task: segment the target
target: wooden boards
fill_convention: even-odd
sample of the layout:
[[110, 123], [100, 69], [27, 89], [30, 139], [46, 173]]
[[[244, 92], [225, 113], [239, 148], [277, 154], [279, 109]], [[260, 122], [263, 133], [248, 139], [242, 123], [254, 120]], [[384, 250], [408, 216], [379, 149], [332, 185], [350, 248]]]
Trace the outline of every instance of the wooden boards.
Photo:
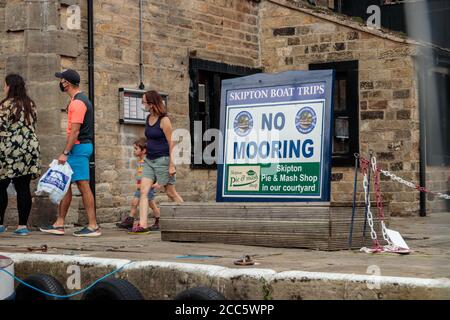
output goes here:
[[[208, 242], [275, 247], [298, 248], [306, 248], [320, 250], [340, 250], [349, 248], [349, 236], [352, 210], [351, 206], [346, 205], [338, 206], [333, 206], [314, 203], [283, 203], [183, 203], [182, 205], [166, 204], [161, 204], [161, 229], [163, 241], [198, 242]], [[371, 246], [370, 230], [367, 224], [365, 239], [363, 235], [364, 223], [364, 208], [360, 202], [355, 215], [353, 234], [352, 248], [356, 249], [365, 246]], [[376, 233], [380, 235], [379, 222], [375, 219]], [[372, 207], [373, 216], [376, 216], [376, 208]]]

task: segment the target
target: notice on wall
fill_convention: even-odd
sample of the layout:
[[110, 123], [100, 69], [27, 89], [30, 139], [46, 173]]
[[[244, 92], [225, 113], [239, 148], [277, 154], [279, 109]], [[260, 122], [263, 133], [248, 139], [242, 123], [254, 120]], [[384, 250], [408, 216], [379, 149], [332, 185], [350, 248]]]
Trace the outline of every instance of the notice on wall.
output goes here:
[[[119, 88], [119, 116], [120, 114], [119, 122], [125, 124], [140, 124], [145, 125], [146, 119], [149, 114], [146, 110], [142, 103], [142, 97], [146, 91], [133, 89]], [[167, 111], [167, 106], [168, 94], [159, 92], [162, 97]]]
[[261, 74], [223, 81], [222, 86], [221, 128], [224, 139], [220, 157], [222, 161], [218, 166], [218, 178], [217, 201], [329, 201], [330, 187], [332, 105], [331, 101], [334, 75], [332, 70], [322, 71], [291, 71], [279, 74]]

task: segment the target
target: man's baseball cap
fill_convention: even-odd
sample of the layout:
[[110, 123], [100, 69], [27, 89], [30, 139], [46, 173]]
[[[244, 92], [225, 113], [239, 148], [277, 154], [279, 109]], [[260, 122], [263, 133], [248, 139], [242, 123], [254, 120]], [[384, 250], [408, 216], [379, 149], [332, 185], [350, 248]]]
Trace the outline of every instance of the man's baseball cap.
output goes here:
[[67, 69], [61, 72], [56, 72], [55, 75], [58, 78], [67, 80], [69, 82], [74, 85], [78, 86], [80, 83], [80, 76], [77, 71], [76, 71], [72, 69]]

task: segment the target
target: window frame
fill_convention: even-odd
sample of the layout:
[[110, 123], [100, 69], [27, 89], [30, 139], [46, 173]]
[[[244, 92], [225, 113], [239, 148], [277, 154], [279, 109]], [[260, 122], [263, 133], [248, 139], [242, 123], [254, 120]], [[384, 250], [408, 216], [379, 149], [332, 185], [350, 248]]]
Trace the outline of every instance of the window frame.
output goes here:
[[[209, 165], [204, 163], [200, 164], [195, 164], [194, 161], [194, 137], [194, 122], [198, 121], [199, 109], [199, 77], [200, 72], [204, 72], [213, 73], [214, 78], [218, 75], [225, 76], [229, 76], [228, 78], [245, 76], [263, 72], [262, 68], [254, 68], [234, 65], [192, 57], [189, 60], [189, 77], [190, 81], [189, 90], [189, 117], [191, 140], [191, 163], [190, 167], [194, 169], [213, 169], [218, 168], [216, 164]], [[216, 79], [214, 79], [211, 90], [205, 89], [206, 100], [212, 101], [209, 110], [217, 112], [216, 116], [211, 116], [211, 111], [209, 115], [209, 122], [207, 129], [211, 129], [211, 121], [212, 117], [219, 117], [219, 123], [220, 121], [220, 111], [221, 107], [220, 102], [221, 88], [217, 91], [218, 88], [214, 86]], [[217, 107], [214, 106], [214, 103], [218, 103]], [[204, 149], [202, 145], [202, 153]], [[219, 126], [217, 129], [220, 130]]]
[[[429, 87], [432, 85], [436, 85], [436, 92], [446, 88], [439, 88], [445, 84], [438, 82], [438, 77], [442, 77], [442, 80], [446, 79], [447, 90], [450, 90], [450, 66], [430, 66], [426, 74], [425, 91], [423, 94], [425, 95], [427, 104], [438, 104], [437, 115], [433, 112], [425, 112], [425, 140], [428, 141], [425, 148], [426, 152], [426, 165], [431, 167], [450, 166], [450, 149], [449, 145], [450, 141], [450, 127], [447, 120], [450, 118], [450, 107], [447, 100], [447, 106], [445, 103], [441, 104], [442, 101], [438, 101], [441, 96], [432, 96], [430, 93], [434, 91]], [[436, 136], [441, 137], [441, 142], [435, 139]], [[434, 125], [437, 121], [440, 125]], [[447, 109], [443, 109], [446, 105]]]
[[[335, 112], [334, 103], [335, 105], [334, 96], [333, 94], [333, 121], [335, 121], [336, 114], [343, 116], [344, 114], [349, 116], [349, 141], [350, 149], [348, 153], [344, 155], [332, 154], [332, 167], [353, 167], [355, 162], [354, 154], [359, 152], [360, 147], [359, 142], [359, 117], [360, 113], [359, 102], [359, 60], [354, 60], [352, 61], [348, 61], [325, 63], [315, 63], [309, 64], [309, 70], [316, 70], [331, 69], [335, 70], [336, 80], [345, 75], [346, 83], [346, 93], [347, 105], [351, 109], [346, 112]], [[334, 129], [333, 132], [332, 144], [334, 141]]]

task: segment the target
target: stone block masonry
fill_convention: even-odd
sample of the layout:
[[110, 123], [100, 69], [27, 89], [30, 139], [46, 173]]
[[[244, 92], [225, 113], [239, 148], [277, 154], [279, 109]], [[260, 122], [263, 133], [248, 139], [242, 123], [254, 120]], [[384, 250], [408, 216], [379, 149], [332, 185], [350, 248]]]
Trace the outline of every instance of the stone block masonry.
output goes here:
[[[169, 93], [168, 110], [175, 128], [189, 129], [189, 104], [188, 100], [189, 82], [189, 53], [196, 51], [196, 58], [252, 67], [259, 67], [259, 42], [258, 17], [259, 5], [252, 1], [201, 1], [195, 0], [182, 2], [176, 1], [144, 1], [144, 64], [146, 89], [154, 89]], [[134, 169], [135, 162], [132, 156], [132, 141], [138, 137], [143, 136], [143, 126], [118, 125], [118, 106], [117, 93], [119, 87], [136, 88], [139, 83], [139, 8], [137, 2], [131, 1], [107, 0], [109, 1], [95, 1], [96, 48], [95, 53], [96, 96], [97, 114], [96, 121], [98, 125], [96, 150], [98, 163], [107, 165], [106, 172], [97, 172], [97, 183], [108, 187], [109, 195], [101, 193], [102, 203], [106, 203], [111, 197], [115, 200], [112, 208], [108, 205], [99, 212], [100, 221], [110, 221], [129, 210], [129, 201], [132, 194]], [[177, 190], [186, 198], [198, 195], [195, 199], [212, 200], [215, 196], [215, 178], [210, 177], [215, 173], [202, 170], [193, 170], [187, 165], [177, 167]], [[122, 159], [110, 164], [109, 157]]]
[[[189, 108], [189, 57], [248, 67], [261, 68], [266, 72], [280, 72], [290, 70], [308, 70], [310, 64], [355, 60], [359, 62], [359, 106], [360, 152], [366, 155], [371, 148], [381, 157], [379, 161], [382, 166], [405, 178], [417, 179], [419, 170], [419, 120], [417, 86], [414, 58], [416, 46], [391, 35], [384, 37], [352, 22], [322, 15], [313, 10], [301, 11], [297, 1], [277, 0], [256, 1], [238, 0], [216, 0], [168, 1], [145, 0], [143, 16], [144, 78], [145, 87], [169, 93], [168, 110], [175, 128], [190, 129]], [[81, 89], [87, 92], [87, 14], [86, 1], [79, 0], [67, 1], [48, 0], [44, 1], [17, 0], [13, 1], [0, 1], [0, 76], [10, 72], [19, 72], [26, 77], [31, 96], [35, 99], [39, 109], [38, 133], [41, 143], [44, 164], [49, 163], [63, 149], [65, 138], [66, 114], [60, 111], [69, 103], [67, 97], [59, 92], [53, 73], [57, 70], [70, 67], [78, 70], [82, 78]], [[143, 126], [119, 124], [118, 88], [136, 88], [139, 84], [139, 8], [137, 0], [95, 0], [94, 5], [95, 52], [96, 180], [100, 222], [115, 221], [128, 212], [134, 184], [134, 162], [131, 142], [143, 135]], [[210, 201], [215, 199], [216, 170], [194, 169], [187, 165], [177, 167], [177, 186], [181, 193], [198, 201]], [[400, 195], [395, 185], [384, 182], [386, 199], [392, 200], [392, 215], [413, 215], [418, 213], [419, 203], [415, 191], [400, 190], [415, 196]], [[332, 202], [349, 201], [354, 168], [333, 167]], [[68, 30], [67, 25], [67, 7], [74, 4], [81, 7], [81, 30]], [[78, 212], [78, 204], [74, 204], [71, 212]], [[445, 188], [441, 180], [439, 188]]]
[[[188, 63], [190, 54], [195, 51], [198, 58], [251, 67], [259, 67], [259, 4], [253, 1], [183, 1], [165, 1], [144, 1], [144, 13], [143, 17], [145, 85], [147, 89], [154, 89], [169, 93], [169, 112], [175, 128], [189, 129], [188, 89], [189, 85]], [[65, 139], [64, 133], [66, 117], [60, 110], [67, 105], [67, 98], [57, 91], [58, 87], [53, 75], [55, 71], [64, 68], [75, 68], [80, 72], [82, 79], [82, 89], [87, 91], [87, 13], [85, 1], [24, 1], [5, 2], [0, 8], [0, 14], [5, 30], [1, 30], [2, 52], [0, 63], [0, 72], [20, 72], [27, 79], [30, 91], [39, 108], [39, 134], [45, 163], [49, 163], [63, 148]], [[129, 202], [134, 186], [134, 164], [132, 152], [132, 141], [143, 135], [143, 126], [119, 125], [118, 92], [119, 87], [136, 88], [139, 83], [139, 9], [137, 1], [100, 0], [94, 2], [95, 54], [96, 158], [97, 162], [96, 181], [98, 188], [98, 217], [100, 222], [115, 221], [129, 210]], [[188, 198], [210, 200], [214, 198], [214, 172], [190, 170], [189, 166], [179, 166], [178, 171], [178, 181], [180, 192]], [[68, 30], [66, 23], [68, 5], [81, 5], [82, 30]], [[79, 210], [76, 203], [72, 211]]]
[[[395, 170], [396, 175], [410, 177], [417, 181], [419, 168], [413, 166], [419, 159], [418, 146], [413, 143], [413, 137], [418, 137], [419, 133], [418, 102], [416, 90], [417, 86], [412, 55], [415, 50], [414, 46], [384, 38], [297, 10], [279, 6], [290, 1], [264, 1], [261, 10], [261, 60], [267, 72], [280, 72], [294, 69], [301, 70], [309, 70], [309, 64], [357, 60], [359, 64], [359, 114], [360, 138], [359, 147], [361, 154], [368, 158], [369, 149], [374, 150], [380, 164], [386, 170]], [[408, 198], [401, 195], [402, 186], [397, 184], [396, 188], [382, 194], [394, 204], [391, 208], [392, 215], [414, 215], [418, 213], [419, 203], [414, 191], [408, 190], [412, 197]], [[332, 182], [331, 202], [346, 202], [352, 200], [353, 182], [353, 168], [333, 167], [333, 174], [343, 175], [341, 179]], [[397, 144], [396, 148], [390, 149], [393, 144]], [[409, 135], [402, 134], [407, 131]]]
[[[27, 1], [0, 1], [0, 73], [2, 78], [10, 73], [17, 73], [23, 76], [27, 83], [28, 92], [37, 105], [38, 111], [38, 122], [37, 131], [41, 146], [43, 169], [60, 153], [65, 143], [65, 125], [66, 115], [60, 111], [67, 106], [69, 99], [59, 91], [58, 81], [54, 76], [55, 72], [69, 66], [77, 68], [83, 76], [82, 89], [86, 88], [87, 80], [84, 76], [87, 65], [84, 58], [85, 52], [83, 48], [87, 35], [81, 30], [67, 30], [66, 20], [60, 18], [68, 8], [64, 1], [49, 0], [43, 1]], [[56, 215], [57, 208], [45, 198], [37, 197], [33, 200], [33, 210], [29, 222], [32, 227], [50, 223]], [[78, 219], [79, 198], [75, 197], [68, 218], [68, 223], [77, 223]], [[15, 200], [12, 196], [7, 216], [10, 224], [16, 223]]]
[[112, 259], [59, 255], [23, 254], [17, 253], [7, 255], [15, 261], [15, 275], [22, 279], [32, 274], [41, 273], [50, 274], [56, 278], [69, 293], [73, 290], [67, 290], [68, 266], [79, 266], [82, 275], [81, 287], [85, 288], [99, 278], [112, 271], [125, 266], [117, 277], [126, 280], [136, 286], [146, 300], [170, 300], [182, 291], [196, 287], [208, 287], [222, 293], [227, 300], [384, 300], [442, 300], [450, 298], [450, 283], [448, 279], [435, 279], [404, 277], [396, 277], [324, 272], [311, 272], [290, 270], [278, 272], [272, 269], [252, 268], [238, 269], [212, 265], [158, 261], [133, 261], [126, 259]]

